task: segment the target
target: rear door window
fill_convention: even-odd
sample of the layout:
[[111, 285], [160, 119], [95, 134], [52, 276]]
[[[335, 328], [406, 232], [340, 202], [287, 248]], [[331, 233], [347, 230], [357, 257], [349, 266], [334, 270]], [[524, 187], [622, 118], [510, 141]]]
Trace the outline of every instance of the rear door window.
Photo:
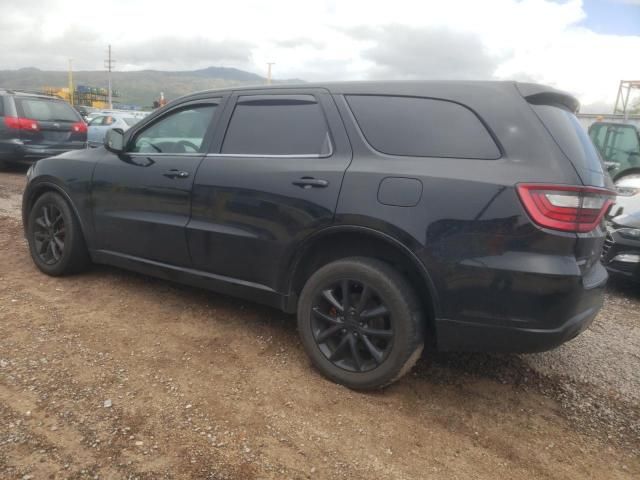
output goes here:
[[500, 150], [487, 129], [474, 112], [459, 104], [448, 101], [424, 98], [394, 96], [348, 95], [347, 101], [366, 140], [376, 150], [385, 154], [405, 156], [467, 158], [474, 159], [496, 159], [500, 157]]
[[221, 152], [225, 154], [277, 156], [293, 156], [308, 155], [327, 156], [331, 154], [332, 150], [328, 126], [321, 107], [313, 95], [273, 95], [240, 96], [238, 99], [225, 136]]
[[34, 98], [15, 98], [15, 100], [19, 116], [33, 120], [44, 121], [71, 122], [76, 122], [80, 121], [80, 116], [70, 105], [62, 101]]

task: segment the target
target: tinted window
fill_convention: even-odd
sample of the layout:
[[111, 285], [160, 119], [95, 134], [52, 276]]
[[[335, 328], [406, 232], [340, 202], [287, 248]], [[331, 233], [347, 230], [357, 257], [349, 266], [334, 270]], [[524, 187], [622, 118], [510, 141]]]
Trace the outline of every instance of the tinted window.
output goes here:
[[563, 152], [571, 161], [576, 167], [583, 168], [601, 173], [602, 169], [601, 161], [597, 151], [587, 133], [581, 125], [573, 113], [560, 106], [542, 105], [531, 105], [538, 116]]
[[90, 126], [100, 126], [102, 125], [104, 120], [107, 117], [101, 116], [97, 116], [90, 120], [89, 123]]
[[500, 151], [487, 130], [478, 118], [471, 110], [452, 102], [422, 98], [389, 96], [354, 95], [346, 97], [359, 126], [369, 144], [382, 153], [405, 156], [445, 157], [489, 159], [500, 158]]
[[196, 153], [202, 150], [206, 132], [213, 117], [216, 105], [198, 105], [175, 111], [165, 116], [137, 134], [129, 151], [133, 152], [156, 153]]
[[80, 121], [80, 116], [70, 105], [64, 102], [42, 99], [15, 98], [16, 105], [20, 116], [35, 120], [44, 121], [59, 121], [76, 122]]
[[4, 116], [4, 97], [0, 96], [0, 116]]
[[222, 153], [256, 155], [331, 155], [331, 144], [327, 124], [320, 106], [312, 95], [283, 96], [273, 95], [239, 97], [223, 142]]

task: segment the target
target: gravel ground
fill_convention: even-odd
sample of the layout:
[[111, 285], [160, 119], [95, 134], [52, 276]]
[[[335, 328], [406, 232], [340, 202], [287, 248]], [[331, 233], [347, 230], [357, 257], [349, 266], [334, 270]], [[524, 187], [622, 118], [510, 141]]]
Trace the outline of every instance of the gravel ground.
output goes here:
[[440, 478], [444, 479], [547, 478], [640, 478], [640, 287], [621, 281], [611, 281], [603, 310], [588, 331], [554, 351], [532, 355], [426, 354], [409, 376], [381, 393], [359, 394], [325, 381], [311, 368], [298, 341], [293, 318], [271, 309], [99, 265], [84, 275], [57, 279], [44, 276], [32, 266], [22, 234], [19, 211], [24, 169], [0, 174], [0, 478], [227, 478], [231, 479], [278, 478]]

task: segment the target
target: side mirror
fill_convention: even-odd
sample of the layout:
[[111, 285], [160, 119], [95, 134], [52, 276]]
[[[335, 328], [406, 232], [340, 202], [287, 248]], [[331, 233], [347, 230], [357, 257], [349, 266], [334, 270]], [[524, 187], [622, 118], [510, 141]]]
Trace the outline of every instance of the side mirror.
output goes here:
[[122, 129], [118, 128], [115, 128], [108, 130], [105, 136], [104, 144], [107, 150], [111, 151], [115, 153], [122, 153], [124, 150], [124, 133]]

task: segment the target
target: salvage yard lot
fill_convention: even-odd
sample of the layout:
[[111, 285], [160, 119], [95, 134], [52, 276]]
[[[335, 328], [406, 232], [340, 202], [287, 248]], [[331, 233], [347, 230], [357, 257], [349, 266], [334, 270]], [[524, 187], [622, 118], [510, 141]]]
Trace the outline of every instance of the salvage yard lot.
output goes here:
[[620, 281], [611, 282], [604, 308], [589, 331], [555, 351], [532, 355], [426, 354], [410, 375], [380, 393], [358, 393], [328, 382], [313, 371], [299, 343], [293, 318], [270, 308], [98, 265], [84, 275], [57, 279], [42, 275], [30, 260], [22, 233], [19, 208], [25, 170], [14, 169], [0, 174], [0, 478], [224, 478], [233, 479], [274, 478], [407, 478], [461, 479], [530, 478], [620, 479], [640, 478], [640, 287]]

